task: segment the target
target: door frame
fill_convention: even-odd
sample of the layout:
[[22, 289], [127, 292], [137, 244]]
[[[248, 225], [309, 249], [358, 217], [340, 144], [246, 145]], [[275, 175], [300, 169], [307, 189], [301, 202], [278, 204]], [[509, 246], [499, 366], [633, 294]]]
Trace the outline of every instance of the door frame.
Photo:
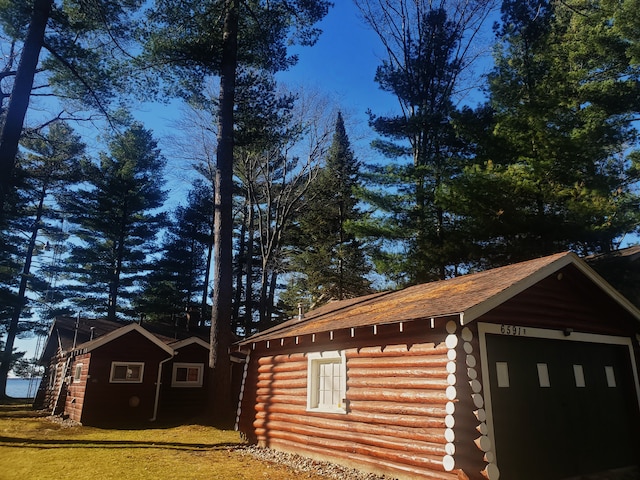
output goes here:
[[486, 334], [559, 340], [577, 342], [628, 346], [629, 351], [638, 407], [640, 410], [640, 383], [638, 375], [637, 363], [631, 337], [614, 336], [568, 331], [544, 329], [525, 326], [478, 322], [478, 331], [482, 377], [482, 390], [484, 394], [484, 407], [486, 415], [486, 424], [493, 454], [493, 462], [499, 466], [499, 452], [496, 451], [489, 374], [488, 351], [487, 353]]

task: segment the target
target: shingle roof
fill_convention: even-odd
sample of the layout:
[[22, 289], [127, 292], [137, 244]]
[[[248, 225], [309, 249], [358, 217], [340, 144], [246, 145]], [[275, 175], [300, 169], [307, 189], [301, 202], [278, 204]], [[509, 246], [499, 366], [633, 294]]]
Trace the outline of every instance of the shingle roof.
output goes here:
[[636, 310], [633, 306], [604, 282], [587, 264], [570, 251], [472, 274], [410, 287], [397, 291], [383, 292], [348, 300], [333, 302], [310, 312], [301, 319], [295, 318], [241, 341], [238, 345], [336, 330], [450, 316], [459, 316], [462, 323], [466, 324], [568, 264], [574, 264], [628, 309]]

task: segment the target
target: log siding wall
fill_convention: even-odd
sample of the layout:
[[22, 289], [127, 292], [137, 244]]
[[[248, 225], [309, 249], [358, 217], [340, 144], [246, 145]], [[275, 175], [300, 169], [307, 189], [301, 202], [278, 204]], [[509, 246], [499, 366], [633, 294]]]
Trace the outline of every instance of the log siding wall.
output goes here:
[[[88, 374], [91, 354], [84, 354], [76, 357], [70, 363], [69, 374], [70, 382], [68, 386], [68, 392], [64, 412], [72, 420], [80, 422], [81, 420], [87, 384], [89, 378]], [[78, 380], [74, 379], [76, 366], [82, 364], [80, 376]]]
[[[364, 470], [390, 474], [395, 478], [458, 479], [457, 472], [445, 471], [443, 460], [451, 453], [451, 444], [446, 437], [448, 412], [451, 408], [451, 376], [446, 367], [451, 364], [449, 348], [443, 341], [444, 336], [439, 334], [439, 340], [434, 343], [395, 344], [361, 347], [345, 345], [341, 348], [335, 344], [321, 344], [293, 353], [270, 355], [266, 352], [252, 352], [242, 397], [238, 427], [249, 439], [261, 445], [357, 467]], [[347, 414], [307, 411], [307, 352], [344, 350], [346, 358], [347, 387], [346, 392]]]

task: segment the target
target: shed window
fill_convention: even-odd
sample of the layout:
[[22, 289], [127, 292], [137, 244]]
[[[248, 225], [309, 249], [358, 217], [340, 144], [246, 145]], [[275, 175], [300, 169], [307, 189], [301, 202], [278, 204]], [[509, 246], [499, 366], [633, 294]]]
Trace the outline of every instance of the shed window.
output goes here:
[[605, 366], [605, 373], [608, 387], [613, 388], [617, 387], [616, 386], [616, 382], [614, 368], [611, 366]]
[[204, 364], [200, 363], [176, 363], [173, 365], [172, 382], [172, 387], [201, 387], [203, 384], [203, 376]]
[[333, 351], [331, 352], [313, 353], [308, 355], [307, 401], [307, 409], [310, 411], [316, 411], [340, 413], [346, 413], [345, 397], [346, 395], [346, 360], [343, 352]]
[[140, 362], [132, 362], [128, 363], [124, 362], [112, 362], [110, 380], [111, 383], [142, 383], [144, 366], [144, 363]]
[[75, 381], [80, 381], [82, 372], [83, 365], [84, 364], [80, 363], [75, 366], [75, 367], [73, 379]]
[[538, 363], [537, 366], [538, 375], [539, 383], [540, 387], [544, 388], [548, 388], [551, 386], [547, 364], [543, 363]]
[[573, 367], [576, 387], [582, 388], [586, 386], [585, 381], [583, 366], [574, 364]]
[[508, 388], [510, 385], [509, 379], [508, 362], [496, 362], [497, 379], [498, 383], [498, 387], [503, 388]]

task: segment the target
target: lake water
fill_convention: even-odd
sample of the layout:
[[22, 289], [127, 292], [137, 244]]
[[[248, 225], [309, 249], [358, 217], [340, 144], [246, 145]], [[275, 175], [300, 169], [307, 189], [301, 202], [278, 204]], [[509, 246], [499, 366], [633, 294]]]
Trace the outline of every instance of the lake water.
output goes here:
[[6, 393], [9, 397], [18, 398], [34, 398], [36, 394], [41, 378], [39, 376], [31, 379], [15, 378], [7, 378], [7, 384]]

